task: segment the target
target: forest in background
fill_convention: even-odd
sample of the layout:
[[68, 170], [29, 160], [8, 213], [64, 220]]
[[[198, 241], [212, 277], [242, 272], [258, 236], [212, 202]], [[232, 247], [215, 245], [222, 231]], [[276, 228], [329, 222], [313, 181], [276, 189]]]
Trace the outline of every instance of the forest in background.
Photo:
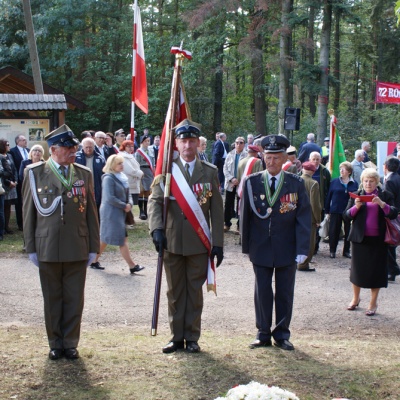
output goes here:
[[[216, 131], [227, 132], [229, 142], [239, 135], [283, 133], [284, 107], [301, 108], [300, 130], [293, 135], [293, 144], [298, 145], [309, 132], [316, 132], [320, 143], [329, 132], [327, 109], [334, 108], [338, 121], [338, 130], [350, 159], [362, 140], [399, 140], [398, 105], [374, 104], [375, 81], [400, 82], [400, 33], [394, 8], [394, 1], [378, 0], [139, 0], [142, 20], [149, 98], [149, 114], [145, 115], [137, 108], [135, 125], [140, 133], [147, 126], [152, 134], [161, 133], [169, 101], [174, 61], [169, 49], [183, 42], [183, 47], [193, 53], [193, 60], [184, 62], [183, 79], [193, 120], [202, 124], [205, 136], [212, 140]], [[129, 130], [130, 121], [133, 15], [133, 2], [124, 0], [30, 0], [43, 81], [83, 101], [88, 106], [85, 111], [67, 111], [67, 122], [76, 133], [87, 129], [114, 131], [122, 127]], [[10, 65], [32, 75], [21, 0], [0, 0], [0, 67]]]

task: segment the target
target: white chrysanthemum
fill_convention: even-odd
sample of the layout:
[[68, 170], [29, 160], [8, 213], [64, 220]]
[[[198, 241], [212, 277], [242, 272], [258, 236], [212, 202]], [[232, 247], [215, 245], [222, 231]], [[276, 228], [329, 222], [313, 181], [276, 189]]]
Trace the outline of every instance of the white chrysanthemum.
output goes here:
[[279, 400], [299, 400], [299, 398], [293, 393], [275, 386], [269, 387], [266, 385], [262, 384], [253, 381], [246, 385], [240, 385], [234, 388], [230, 389], [225, 397], [219, 397], [215, 400]]

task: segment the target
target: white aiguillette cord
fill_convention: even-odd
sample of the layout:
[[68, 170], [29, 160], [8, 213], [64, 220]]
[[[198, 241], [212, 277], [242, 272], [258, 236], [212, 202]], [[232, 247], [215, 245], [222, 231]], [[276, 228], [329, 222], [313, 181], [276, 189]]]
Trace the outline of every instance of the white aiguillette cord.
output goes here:
[[34, 203], [37, 210], [39, 214], [45, 217], [49, 216], [53, 214], [57, 208], [60, 203], [61, 205], [61, 218], [63, 218], [63, 206], [62, 197], [61, 195], [56, 197], [51, 205], [47, 208], [43, 208], [40, 203], [40, 201], [37, 194], [35, 178], [32, 169], [30, 169], [29, 172], [29, 176], [30, 186]]

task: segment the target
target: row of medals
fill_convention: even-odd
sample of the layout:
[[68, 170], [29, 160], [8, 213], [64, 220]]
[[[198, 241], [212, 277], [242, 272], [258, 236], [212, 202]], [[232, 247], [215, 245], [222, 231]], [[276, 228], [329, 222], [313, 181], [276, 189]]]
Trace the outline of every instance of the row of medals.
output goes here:
[[87, 203], [87, 201], [83, 192], [81, 188], [77, 187], [73, 187], [72, 186], [71, 191], [67, 192], [67, 197], [69, 198], [73, 198], [73, 202], [76, 203], [80, 202], [79, 203], [79, 211], [82, 212], [85, 210], [85, 206]]
[[211, 190], [207, 190], [204, 194], [204, 192], [200, 195], [199, 196], [199, 200], [198, 202], [200, 206], [203, 204], [205, 204], [207, 202], [207, 198], [211, 197], [212, 195], [212, 194]]

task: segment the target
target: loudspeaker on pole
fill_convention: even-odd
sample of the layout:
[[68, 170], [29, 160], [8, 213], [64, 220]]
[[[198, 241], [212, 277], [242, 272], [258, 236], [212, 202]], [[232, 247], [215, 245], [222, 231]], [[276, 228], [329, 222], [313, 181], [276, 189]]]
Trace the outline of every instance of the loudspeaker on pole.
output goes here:
[[300, 115], [301, 109], [297, 108], [295, 108], [287, 107], [286, 109], [285, 107], [284, 125], [284, 129], [287, 130], [293, 130], [298, 131], [300, 128]]

